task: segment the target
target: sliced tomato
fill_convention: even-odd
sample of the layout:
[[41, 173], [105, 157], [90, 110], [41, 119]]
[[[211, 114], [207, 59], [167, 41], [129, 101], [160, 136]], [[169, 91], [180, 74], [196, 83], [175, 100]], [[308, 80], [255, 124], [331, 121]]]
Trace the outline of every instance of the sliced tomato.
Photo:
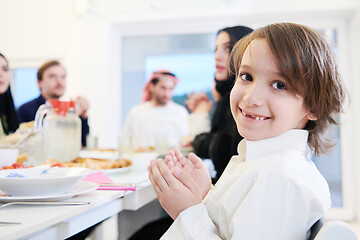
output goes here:
[[63, 167], [62, 163], [56, 163], [52, 165], [50, 166], [52, 167]]
[[15, 162], [17, 163], [12, 164], [12, 167], [15, 169], [24, 168], [23, 164], [21, 163]]
[[1, 169], [1, 170], [14, 169], [14, 167], [12, 166], [3, 166]]

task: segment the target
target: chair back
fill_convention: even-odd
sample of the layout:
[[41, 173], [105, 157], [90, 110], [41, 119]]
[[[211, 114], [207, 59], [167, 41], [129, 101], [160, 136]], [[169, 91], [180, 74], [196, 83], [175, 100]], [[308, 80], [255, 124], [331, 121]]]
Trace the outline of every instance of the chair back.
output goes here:
[[[326, 221], [321, 227], [321, 221], [319, 226], [314, 226], [316, 222], [311, 229], [314, 227], [314, 233], [315, 235], [313, 239], [311, 234], [310, 239], [317, 240], [358, 240], [358, 239], [354, 231], [349, 225], [344, 222], [340, 221]], [[315, 232], [318, 228], [320, 225], [320, 230], [315, 234]]]
[[306, 239], [309, 240], [314, 240], [316, 236], [324, 224], [326, 222], [322, 219], [319, 219], [318, 221], [314, 223], [310, 229], [310, 232], [309, 230], [310, 236]]

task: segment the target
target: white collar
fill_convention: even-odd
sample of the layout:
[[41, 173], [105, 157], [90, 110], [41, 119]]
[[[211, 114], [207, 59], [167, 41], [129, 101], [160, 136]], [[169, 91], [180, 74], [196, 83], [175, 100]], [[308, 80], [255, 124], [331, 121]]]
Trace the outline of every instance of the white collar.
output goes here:
[[289, 130], [278, 136], [266, 139], [254, 141], [251, 141], [243, 139], [238, 146], [238, 152], [239, 156], [242, 161], [250, 161], [261, 157], [267, 155], [278, 152], [283, 151], [290, 149], [296, 149], [306, 153], [306, 154], [310, 154], [310, 149], [307, 143], [308, 135], [308, 131], [299, 129], [292, 129], [294, 130]]

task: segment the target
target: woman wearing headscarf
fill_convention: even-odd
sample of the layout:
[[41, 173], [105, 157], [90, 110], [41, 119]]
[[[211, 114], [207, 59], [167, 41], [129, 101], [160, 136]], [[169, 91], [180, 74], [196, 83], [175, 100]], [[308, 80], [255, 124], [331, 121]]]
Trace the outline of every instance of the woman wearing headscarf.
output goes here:
[[[229, 56], [232, 49], [236, 42], [253, 31], [252, 29], [244, 26], [235, 26], [222, 29], [218, 31], [217, 35], [215, 53], [215, 62], [216, 66], [215, 81], [214, 87], [212, 92], [216, 103], [214, 114], [211, 123], [211, 128], [210, 132], [200, 134], [195, 137], [192, 143], [195, 154], [202, 158], [210, 158], [213, 162], [217, 174], [213, 180], [215, 183], [224, 170], [230, 159], [233, 155], [237, 154], [237, 146], [242, 138], [238, 133], [235, 122], [231, 114], [229, 101], [230, 91], [236, 78], [232, 69], [229, 69], [228, 62]], [[199, 112], [204, 111], [203, 104], [200, 104], [201, 99], [188, 108], [194, 112]], [[209, 101], [206, 98], [201, 98], [205, 101]], [[211, 109], [204, 107], [208, 110]]]
[[0, 53], [0, 138], [11, 133], [15, 132], [19, 126], [17, 117], [12, 96], [10, 88], [10, 75], [8, 62], [4, 55]]
[[[210, 158], [214, 161], [215, 168], [218, 173], [216, 178], [219, 177], [230, 159], [231, 156], [238, 152], [236, 150], [238, 144], [242, 138], [238, 133], [235, 123], [230, 112], [229, 97], [230, 91], [235, 80], [235, 76], [228, 74], [228, 59], [233, 46], [241, 38], [254, 30], [241, 26], [236, 26], [222, 29], [218, 32], [217, 36], [215, 54], [216, 69], [214, 92], [213, 90], [214, 99], [217, 100], [216, 107], [211, 124], [211, 131], [207, 133], [203, 133], [196, 136], [192, 143], [196, 154], [200, 157], [206, 158]], [[132, 236], [128, 240], [153, 239], [159, 239], [167, 229], [171, 225], [173, 221], [170, 217], [168, 217], [152, 222], [146, 225]], [[191, 104], [187, 107], [194, 113], [209, 113], [212, 105], [205, 95], [200, 94], [189, 95]], [[193, 128], [199, 128], [203, 129], [207, 126], [193, 126]], [[203, 124], [208, 121], [202, 121]], [[216, 151], [221, 152], [219, 155]]]

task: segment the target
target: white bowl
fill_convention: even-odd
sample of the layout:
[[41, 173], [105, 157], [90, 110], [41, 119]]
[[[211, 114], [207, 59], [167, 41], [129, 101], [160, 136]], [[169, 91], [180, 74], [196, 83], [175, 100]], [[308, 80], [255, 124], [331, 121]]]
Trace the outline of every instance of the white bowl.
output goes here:
[[0, 148], [0, 168], [4, 167], [5, 166], [10, 166], [17, 161], [17, 157], [18, 157], [19, 150], [14, 148]]
[[10, 196], [47, 196], [63, 194], [68, 192], [74, 185], [91, 172], [91, 169], [81, 168], [64, 168], [34, 167], [34, 168], [2, 170], [0, 172], [0, 190], [9, 195]]

